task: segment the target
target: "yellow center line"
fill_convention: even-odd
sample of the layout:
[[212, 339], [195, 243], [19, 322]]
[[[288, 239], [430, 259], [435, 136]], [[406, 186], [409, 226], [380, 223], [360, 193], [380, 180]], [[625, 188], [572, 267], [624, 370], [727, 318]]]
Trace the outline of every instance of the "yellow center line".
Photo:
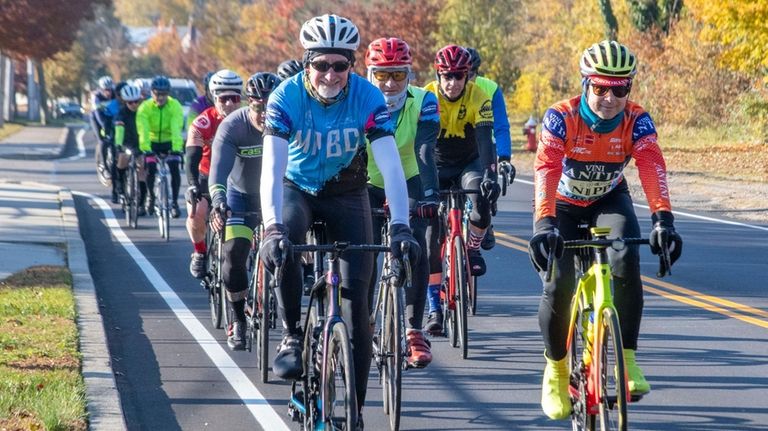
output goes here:
[[[686, 288], [666, 282], [645, 276], [641, 276], [645, 290], [671, 300], [707, 310], [716, 313], [737, 319], [741, 321], [768, 329], [768, 312], [763, 310], [735, 302], [727, 299], [705, 294]], [[495, 230], [497, 242], [510, 248], [527, 253], [528, 240], [512, 236]]]

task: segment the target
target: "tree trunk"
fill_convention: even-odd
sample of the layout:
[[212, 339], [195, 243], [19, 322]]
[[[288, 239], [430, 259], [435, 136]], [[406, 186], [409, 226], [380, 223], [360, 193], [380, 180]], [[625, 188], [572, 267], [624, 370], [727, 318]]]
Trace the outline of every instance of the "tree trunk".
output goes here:
[[38, 88], [40, 104], [41, 123], [44, 125], [48, 124], [50, 110], [49, 109], [47, 101], [47, 92], [45, 80], [44, 69], [42, 61], [36, 61], [35, 64], [36, 64], [38, 80]]
[[605, 33], [606, 39], [611, 40], [616, 40], [618, 33], [618, 23], [616, 18], [613, 12], [610, 0], [598, 0], [599, 7], [603, 16], [605, 25]]
[[35, 79], [35, 69], [36, 67], [32, 58], [27, 58], [26, 62], [27, 82], [27, 117], [28, 121], [33, 122], [39, 121], [39, 95]]

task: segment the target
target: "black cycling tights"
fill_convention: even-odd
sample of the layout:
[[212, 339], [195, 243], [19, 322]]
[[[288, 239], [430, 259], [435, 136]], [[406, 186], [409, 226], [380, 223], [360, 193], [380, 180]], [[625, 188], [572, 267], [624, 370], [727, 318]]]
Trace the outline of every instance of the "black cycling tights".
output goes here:
[[[172, 195], [171, 204], [177, 204], [180, 185], [180, 164], [179, 160], [168, 160], [167, 163], [171, 176], [171, 181]], [[156, 161], [151, 163], [146, 163], [147, 171], [147, 177], [146, 181], [151, 199], [154, 201], [155, 197], [155, 192], [154, 187], [155, 181], [155, 177], [157, 173], [157, 165]]]
[[[556, 210], [560, 233], [566, 240], [578, 239], [577, 226], [583, 218], [592, 226], [611, 227], [610, 237], [637, 238], [641, 234], [637, 218], [634, 211], [631, 198], [626, 188], [621, 186], [597, 202], [585, 208], [567, 204], [558, 201]], [[571, 300], [575, 289], [575, 271], [573, 260], [575, 249], [566, 249], [562, 258], [558, 260], [555, 280], [549, 283], [545, 283], [538, 314], [547, 356], [551, 359], [558, 360], [566, 357], [566, 344]], [[643, 307], [643, 294], [640, 275], [639, 245], [628, 246], [622, 251], [608, 250], [614, 282], [614, 301], [619, 315], [624, 348], [636, 350]]]
[[[368, 194], [365, 188], [349, 192], [341, 196], [313, 196], [299, 190], [291, 185], [286, 185], [284, 189], [283, 220], [288, 229], [290, 241], [295, 244], [305, 244], [305, 235], [314, 220], [326, 221], [327, 242], [348, 241], [353, 244], [370, 244], [372, 240], [372, 229]], [[341, 259], [341, 276], [342, 314], [350, 330], [353, 353], [357, 397], [360, 408], [364, 404], [372, 354], [371, 334], [369, 325], [368, 298], [369, 281], [373, 267], [373, 257], [372, 253], [350, 252], [343, 255]], [[303, 292], [302, 267], [300, 259], [294, 258], [285, 265], [282, 283], [277, 296], [281, 315], [287, 332], [297, 334], [301, 316], [301, 299]]]

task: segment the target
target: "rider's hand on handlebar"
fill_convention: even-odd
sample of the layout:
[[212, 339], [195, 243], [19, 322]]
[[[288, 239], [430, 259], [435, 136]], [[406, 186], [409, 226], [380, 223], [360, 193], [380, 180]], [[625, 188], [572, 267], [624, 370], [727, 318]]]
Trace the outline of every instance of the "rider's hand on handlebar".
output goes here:
[[500, 160], [498, 166], [499, 173], [503, 175], [506, 178], [507, 184], [512, 184], [514, 180], [516, 174], [516, 170], [514, 166], [507, 160]]
[[[531, 261], [535, 269], [540, 272], [548, 271], [548, 260], [550, 253], [553, 253], [554, 258], [558, 259], [562, 257], [564, 250], [564, 242], [563, 238], [559, 233], [556, 227], [556, 222], [554, 217], [546, 217], [536, 222], [535, 234], [529, 242], [528, 250]], [[551, 248], [547, 237], [551, 234], [555, 234], [554, 249]]]
[[683, 241], [679, 234], [675, 231], [674, 224], [674, 217], [672, 213], [667, 211], [658, 211], [651, 216], [654, 223], [650, 236], [649, 241], [651, 252], [662, 257], [661, 262], [660, 274], [667, 274], [670, 268], [666, 266], [666, 255], [668, 257], [670, 267], [678, 260], [682, 253]]
[[419, 202], [413, 210], [413, 214], [418, 218], [427, 219], [431, 219], [437, 217], [438, 212], [439, 208], [439, 202], [435, 201], [429, 201], [425, 202]]
[[211, 225], [216, 232], [221, 232], [225, 226], [227, 218], [231, 217], [231, 210], [224, 201], [219, 203], [214, 203], [213, 210], [211, 214]]
[[501, 192], [501, 188], [496, 180], [497, 176], [494, 172], [489, 169], [486, 169], [480, 187], [483, 197], [487, 199], [492, 206], [497, 200]]
[[[290, 249], [291, 244], [288, 235], [287, 227], [279, 223], [275, 223], [265, 228], [264, 237], [261, 244], [259, 255], [262, 261], [270, 272], [274, 272], [276, 267], [283, 265], [283, 260], [284, 250]], [[291, 254], [287, 253], [287, 258], [290, 258]], [[281, 249], [281, 242], [283, 245], [283, 249]]]
[[413, 235], [410, 227], [404, 224], [397, 223], [390, 226], [390, 247], [393, 258], [400, 259], [404, 256], [402, 256], [401, 246], [403, 242], [409, 242], [408, 255], [412, 267], [415, 266], [419, 259], [421, 254], [421, 248]]

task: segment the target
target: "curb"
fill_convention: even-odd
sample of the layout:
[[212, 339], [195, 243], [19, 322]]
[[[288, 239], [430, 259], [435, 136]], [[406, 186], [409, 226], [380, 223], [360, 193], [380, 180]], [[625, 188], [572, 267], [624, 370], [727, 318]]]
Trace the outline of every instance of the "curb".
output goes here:
[[90, 430], [123, 430], [127, 429], [111, 363], [106, 336], [93, 281], [90, 274], [85, 245], [80, 235], [76, 209], [71, 191], [65, 187], [59, 190], [63, 230], [67, 248], [67, 260], [72, 276], [77, 315], [77, 323], [80, 340], [80, 350], [82, 357], [82, 372], [86, 387], [86, 401]]

